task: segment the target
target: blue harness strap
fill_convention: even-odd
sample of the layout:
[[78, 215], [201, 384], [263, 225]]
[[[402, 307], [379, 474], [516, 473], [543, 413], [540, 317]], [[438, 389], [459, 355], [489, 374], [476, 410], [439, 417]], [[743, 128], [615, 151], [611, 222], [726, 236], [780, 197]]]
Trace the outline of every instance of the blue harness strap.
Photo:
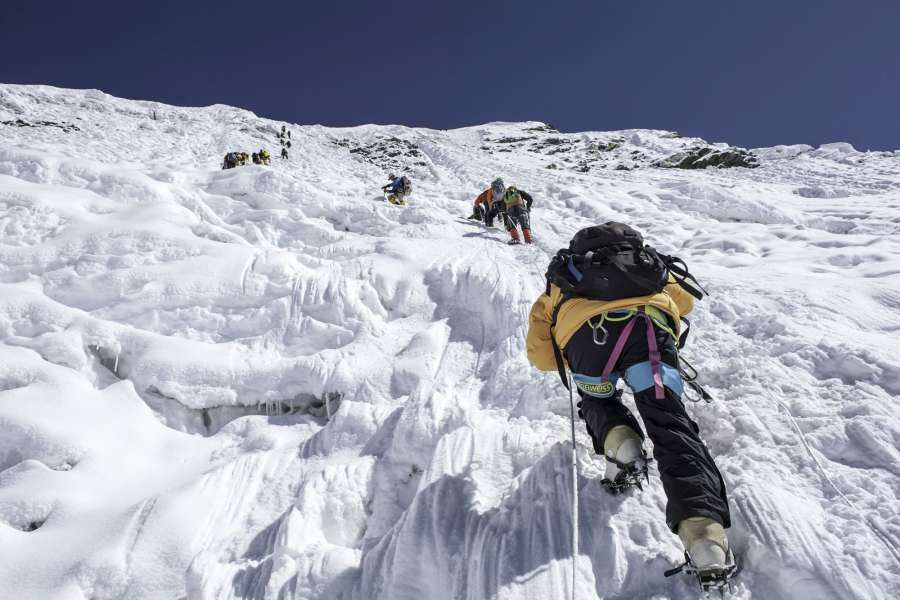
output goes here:
[[[655, 386], [651, 361], [648, 360], [631, 366], [625, 372], [624, 379], [635, 394]], [[661, 361], [659, 365], [661, 373], [663, 386], [675, 393], [680, 397], [683, 395], [683, 381], [681, 376], [677, 369]]]

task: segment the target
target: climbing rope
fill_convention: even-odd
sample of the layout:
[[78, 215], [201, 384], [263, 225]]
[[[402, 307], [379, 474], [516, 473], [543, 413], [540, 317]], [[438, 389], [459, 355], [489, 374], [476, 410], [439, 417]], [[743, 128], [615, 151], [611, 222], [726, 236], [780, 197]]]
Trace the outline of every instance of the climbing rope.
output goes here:
[[873, 533], [886, 547], [895, 560], [900, 564], [900, 551], [889, 535], [871, 516], [863, 511], [843, 493], [830, 477], [816, 456], [804, 433], [797, 422], [790, 409], [781, 399], [774, 397], [775, 401], [787, 415], [790, 422], [797, 433], [799, 439], [818, 470], [822, 478], [843, 501], [846, 505], [850, 507], [863, 517], [864, 521]]
[[578, 502], [578, 475], [576, 434], [575, 425], [575, 402], [572, 390], [573, 386], [571, 380], [571, 376], [567, 374], [569, 381], [570, 418], [572, 451], [571, 455], [572, 497], [572, 567], [571, 596], [572, 600], [576, 599], [577, 566], [576, 564], [579, 551]]

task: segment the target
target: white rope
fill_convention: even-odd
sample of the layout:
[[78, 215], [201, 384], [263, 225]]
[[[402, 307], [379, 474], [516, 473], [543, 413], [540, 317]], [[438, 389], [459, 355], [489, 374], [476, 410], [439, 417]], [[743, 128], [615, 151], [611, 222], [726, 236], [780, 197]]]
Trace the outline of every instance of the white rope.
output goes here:
[[797, 433], [799, 439], [818, 470], [822, 478], [845, 503], [863, 517], [864, 521], [879, 540], [885, 545], [896, 561], [900, 564], [900, 551], [894, 543], [890, 536], [870, 514], [864, 512], [842, 492], [832, 479], [816, 456], [804, 433], [790, 409], [780, 398], [773, 397], [777, 404], [784, 410]]
[[575, 402], [572, 387], [573, 383], [571, 377], [567, 373], [569, 391], [572, 452], [571, 456], [572, 482], [572, 569], [571, 596], [572, 600], [576, 600], [577, 565], [576, 566], [579, 549], [579, 530], [578, 523], [579, 519], [578, 506], [579, 502], [578, 497], [578, 476], [577, 453], [575, 422]]

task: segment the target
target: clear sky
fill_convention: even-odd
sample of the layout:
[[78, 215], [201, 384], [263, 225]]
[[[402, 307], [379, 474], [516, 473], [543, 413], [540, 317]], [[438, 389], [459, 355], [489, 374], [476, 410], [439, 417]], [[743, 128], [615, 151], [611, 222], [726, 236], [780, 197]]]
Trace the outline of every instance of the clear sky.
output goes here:
[[300, 123], [351, 125], [374, 122], [448, 128], [497, 120], [542, 120], [566, 131], [656, 127], [743, 146], [848, 141], [862, 149], [900, 149], [900, 0], [654, 0], [382, 1], [320, 0], [217, 2], [194, 0], [144, 2], [131, 0], [21, 1], [0, 1], [0, 81], [99, 89], [118, 96], [194, 106], [222, 103], [247, 108], [262, 116]]

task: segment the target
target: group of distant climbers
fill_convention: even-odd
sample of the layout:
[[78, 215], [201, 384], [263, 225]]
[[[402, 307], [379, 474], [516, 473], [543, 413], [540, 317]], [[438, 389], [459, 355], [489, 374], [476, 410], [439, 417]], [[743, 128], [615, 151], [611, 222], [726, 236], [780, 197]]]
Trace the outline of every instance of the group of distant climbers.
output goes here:
[[522, 228], [522, 237], [527, 244], [533, 243], [530, 220], [530, 213], [533, 202], [532, 196], [525, 191], [514, 186], [506, 187], [502, 179], [498, 178], [492, 182], [490, 187], [484, 191], [476, 198], [472, 214], [468, 218], [474, 220], [483, 221], [487, 227], [493, 227], [494, 219], [500, 217], [506, 229], [510, 234], [509, 244], [520, 244], [518, 226]]
[[[533, 243], [530, 219], [530, 213], [534, 198], [527, 192], [514, 186], [507, 187], [501, 178], [496, 178], [487, 189], [477, 196], [474, 203], [473, 213], [467, 218], [483, 222], [487, 227], [493, 227], [495, 219], [499, 218], [510, 235], [509, 244], [519, 244], [523, 239], [526, 244]], [[412, 188], [410, 179], [406, 176], [399, 176], [391, 172], [388, 176], [389, 183], [381, 188], [388, 202], [395, 205], [404, 206]], [[522, 231], [522, 238], [519, 237], [519, 227]]]
[[[240, 166], [244, 166], [251, 162], [252, 164], [270, 166], [271, 164], [271, 155], [268, 150], [262, 149], [249, 155], [245, 152], [229, 152], [225, 155], [221, 169], [230, 169]], [[283, 124], [281, 130], [276, 136], [281, 145], [281, 158], [287, 160], [288, 158], [288, 150], [291, 146], [291, 133]]]
[[246, 166], [250, 160], [254, 164], [267, 166], [271, 164], [271, 155], [267, 150], [261, 149], [258, 153], [256, 152], [249, 155], [245, 152], [230, 152], [225, 155], [223, 162], [222, 169], [230, 169], [239, 166]]
[[286, 126], [282, 125], [281, 131], [277, 134], [277, 138], [278, 138], [281, 145], [281, 158], [286, 160], [288, 157], [288, 151], [287, 149], [291, 147], [291, 134], [290, 130], [286, 130]]

